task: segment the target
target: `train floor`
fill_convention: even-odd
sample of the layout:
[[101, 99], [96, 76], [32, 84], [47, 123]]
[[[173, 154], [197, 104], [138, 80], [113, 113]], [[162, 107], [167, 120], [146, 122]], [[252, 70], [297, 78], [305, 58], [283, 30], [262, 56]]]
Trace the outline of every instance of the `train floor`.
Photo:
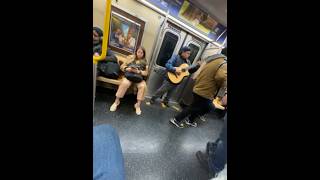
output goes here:
[[94, 126], [102, 124], [108, 124], [112, 126], [117, 130], [119, 135], [125, 162], [126, 176], [127, 180], [208, 180], [208, 173], [202, 169], [196, 158], [195, 153], [199, 150], [205, 151], [207, 141], [213, 141], [217, 139], [223, 124], [223, 119], [218, 119], [214, 112], [206, 115], [206, 122], [197, 119], [198, 127], [188, 127], [181, 129], [177, 128], [169, 123], [169, 119], [177, 113], [177, 110], [170, 108], [162, 108], [158, 102], [153, 105], [146, 105], [144, 101], [141, 106], [142, 113], [141, 116], [137, 116], [133, 107], [136, 100], [134, 95], [128, 95], [123, 98], [116, 112], [110, 112], [109, 109], [113, 102], [115, 97], [115, 91], [97, 87], [94, 115]]

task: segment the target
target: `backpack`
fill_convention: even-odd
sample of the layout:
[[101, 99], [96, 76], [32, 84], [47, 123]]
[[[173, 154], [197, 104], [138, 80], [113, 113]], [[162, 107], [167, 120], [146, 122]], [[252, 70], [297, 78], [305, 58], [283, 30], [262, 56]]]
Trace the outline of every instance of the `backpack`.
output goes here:
[[111, 61], [107, 60], [109, 61], [102, 61], [98, 63], [98, 71], [99, 75], [100, 75], [107, 78], [114, 79], [118, 79], [119, 77], [120, 71], [120, 67], [118, 63], [118, 62]]

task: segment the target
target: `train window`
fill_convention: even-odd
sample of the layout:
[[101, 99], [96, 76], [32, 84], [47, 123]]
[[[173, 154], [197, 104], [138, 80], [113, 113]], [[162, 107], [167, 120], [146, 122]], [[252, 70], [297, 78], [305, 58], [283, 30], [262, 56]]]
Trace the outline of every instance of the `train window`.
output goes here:
[[191, 49], [191, 54], [189, 58], [189, 59], [191, 63], [192, 64], [199, 51], [199, 47], [191, 43], [190, 43], [188, 47]]
[[173, 53], [175, 48], [178, 41], [178, 36], [170, 32], [166, 32], [166, 33], [163, 40], [159, 53], [156, 63], [161, 66], [165, 67], [165, 65], [167, 62], [171, 57]]

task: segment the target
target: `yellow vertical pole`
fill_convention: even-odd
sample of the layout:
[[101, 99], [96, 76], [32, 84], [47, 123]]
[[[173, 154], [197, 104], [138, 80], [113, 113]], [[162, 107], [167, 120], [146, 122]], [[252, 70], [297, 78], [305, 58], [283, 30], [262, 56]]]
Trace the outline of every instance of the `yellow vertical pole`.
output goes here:
[[104, 34], [102, 44], [102, 54], [99, 56], [93, 56], [93, 63], [96, 64], [97, 64], [97, 62], [105, 59], [106, 55], [107, 52], [106, 52], [108, 45], [109, 31], [109, 27], [111, 15], [111, 0], [107, 0], [106, 5], [106, 9], [104, 25]]
[[99, 56], [93, 56], [93, 110], [94, 112], [94, 108], [96, 89], [96, 85], [97, 67], [97, 62], [105, 59], [107, 52], [108, 42], [109, 32], [109, 28], [111, 13], [111, 0], [107, 0], [106, 3], [106, 9], [104, 25], [104, 34], [102, 44], [102, 54]]

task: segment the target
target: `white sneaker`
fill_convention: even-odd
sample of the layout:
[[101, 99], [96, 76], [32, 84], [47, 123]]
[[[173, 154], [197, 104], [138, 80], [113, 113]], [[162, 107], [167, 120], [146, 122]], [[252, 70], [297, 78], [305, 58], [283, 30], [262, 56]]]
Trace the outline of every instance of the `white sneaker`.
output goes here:
[[110, 108], [110, 111], [113, 112], [117, 110], [117, 107], [119, 104], [118, 105], [115, 103], [114, 102]]
[[176, 127], [180, 128], [184, 128], [184, 127], [183, 123], [180, 123], [175, 120], [175, 118], [171, 118], [170, 121], [170, 122], [176, 126]]
[[190, 126], [195, 127], [197, 127], [197, 123], [195, 122], [191, 123], [191, 122], [188, 121], [190, 120], [186, 120], [185, 123]]
[[140, 107], [137, 108], [136, 105], [137, 104], [134, 105], [135, 109], [137, 115], [141, 115], [142, 112], [141, 111]]

